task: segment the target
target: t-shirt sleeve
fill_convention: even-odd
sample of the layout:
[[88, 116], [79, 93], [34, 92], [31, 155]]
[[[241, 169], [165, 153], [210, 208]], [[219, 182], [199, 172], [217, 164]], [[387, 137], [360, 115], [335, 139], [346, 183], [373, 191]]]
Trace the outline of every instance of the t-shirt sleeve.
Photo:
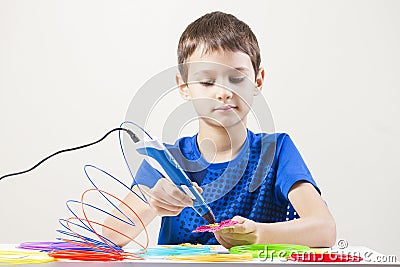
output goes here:
[[275, 189], [275, 195], [278, 201], [283, 204], [288, 202], [288, 194], [291, 188], [296, 182], [301, 181], [305, 181], [311, 183], [316, 189], [320, 193], [319, 189], [304, 161], [295, 145], [291, 139], [288, 135], [284, 135], [279, 149], [277, 146], [278, 157], [276, 178]]
[[145, 160], [143, 160], [137, 171], [133, 182], [131, 187], [132, 187], [138, 184], [147, 186], [150, 188], [154, 187], [158, 180], [164, 176], [159, 172], [159, 171], [154, 168]]

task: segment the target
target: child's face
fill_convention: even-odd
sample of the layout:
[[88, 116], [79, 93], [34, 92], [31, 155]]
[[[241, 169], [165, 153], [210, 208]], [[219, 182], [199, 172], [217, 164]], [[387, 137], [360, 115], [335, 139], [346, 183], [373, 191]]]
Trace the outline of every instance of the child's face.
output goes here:
[[181, 82], [180, 87], [180, 92], [183, 98], [192, 101], [200, 119], [209, 124], [216, 126], [229, 127], [241, 123], [247, 124], [247, 115], [251, 108], [254, 96], [258, 94], [261, 89], [264, 73], [262, 69], [256, 75], [253, 68], [250, 57], [246, 54], [242, 52], [218, 51], [204, 54], [198, 49], [188, 58], [188, 77], [186, 85]]

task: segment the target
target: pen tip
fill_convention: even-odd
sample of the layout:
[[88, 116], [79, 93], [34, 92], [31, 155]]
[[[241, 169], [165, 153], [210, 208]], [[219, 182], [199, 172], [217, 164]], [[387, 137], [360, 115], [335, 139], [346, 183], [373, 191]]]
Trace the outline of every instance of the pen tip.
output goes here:
[[217, 222], [216, 221], [214, 215], [211, 211], [208, 211], [207, 213], [203, 215], [203, 217], [209, 224], [213, 224]]

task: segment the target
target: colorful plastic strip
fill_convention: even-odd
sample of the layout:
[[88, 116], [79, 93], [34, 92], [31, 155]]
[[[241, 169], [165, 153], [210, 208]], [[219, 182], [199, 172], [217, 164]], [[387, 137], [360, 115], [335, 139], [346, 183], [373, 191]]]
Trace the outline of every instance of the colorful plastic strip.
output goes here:
[[50, 257], [47, 253], [34, 251], [30, 251], [10, 250], [0, 250], [0, 266], [20, 265], [23, 264], [38, 264], [50, 262], [55, 261], [54, 257]]
[[177, 261], [181, 261], [202, 262], [238, 262], [249, 261], [253, 261], [253, 258], [251, 254], [211, 254], [207, 255], [203, 255], [183, 256], [171, 256], [166, 258], [172, 260]]
[[359, 256], [345, 254], [331, 253], [301, 253], [299, 254], [293, 254], [288, 257], [289, 262], [290, 261], [303, 262], [359, 262], [363, 260], [363, 258]]
[[173, 245], [169, 246], [165, 245], [167, 246], [162, 246], [158, 247], [148, 248], [145, 250], [140, 250], [143, 254], [142, 256], [146, 258], [159, 257], [176, 256], [180, 256], [187, 255], [185, 256], [193, 255], [210, 254], [210, 247], [208, 246], [199, 246], [177, 245]]
[[229, 249], [229, 253], [234, 254], [251, 254], [255, 258], [259, 258], [263, 259], [270, 258], [285, 258], [292, 254], [306, 252], [310, 250], [310, 248], [306, 246], [297, 245], [291, 244], [252, 244], [254, 245], [249, 245], [235, 246]]
[[81, 245], [72, 244], [68, 242], [25, 242], [20, 244], [17, 248], [31, 250], [37, 250], [46, 252], [49, 251], [56, 249], [76, 249], [81, 247]]
[[196, 229], [191, 232], [213, 232], [228, 228], [232, 228], [234, 225], [238, 223], [239, 222], [233, 221], [229, 219], [230, 220], [225, 220], [219, 223], [211, 224], [197, 227]]

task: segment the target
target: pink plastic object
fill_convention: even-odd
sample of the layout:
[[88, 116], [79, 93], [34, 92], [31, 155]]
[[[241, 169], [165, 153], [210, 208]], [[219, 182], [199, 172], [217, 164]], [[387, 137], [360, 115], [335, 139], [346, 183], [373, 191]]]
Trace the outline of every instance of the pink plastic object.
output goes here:
[[233, 226], [238, 223], [238, 222], [227, 219], [229, 220], [225, 220], [219, 223], [211, 224], [197, 227], [196, 229], [191, 232], [213, 232], [218, 231], [223, 229], [232, 227]]

